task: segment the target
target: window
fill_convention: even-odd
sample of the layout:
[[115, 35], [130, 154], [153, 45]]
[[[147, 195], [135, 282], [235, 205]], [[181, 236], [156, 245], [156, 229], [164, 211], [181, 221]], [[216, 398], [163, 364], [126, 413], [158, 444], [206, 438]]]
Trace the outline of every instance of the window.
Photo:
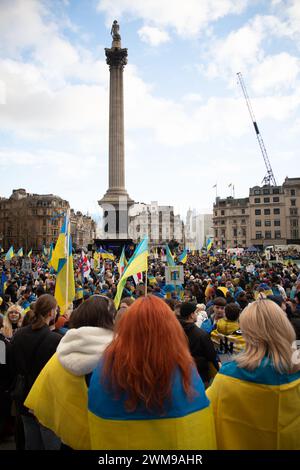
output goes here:
[[267, 239], [271, 239], [272, 237], [271, 231], [266, 231], [265, 234], [265, 238]]
[[260, 209], [256, 209], [255, 211], [255, 215], [261, 215], [261, 210]]
[[225, 225], [225, 220], [221, 220], [221, 225]]
[[217, 211], [215, 211], [215, 217], [217, 217]]
[[280, 226], [281, 224], [280, 220], [274, 220], [274, 226]]
[[261, 201], [261, 199], [259, 198], [255, 198], [254, 201], [256, 203], [260, 203]]
[[265, 220], [265, 226], [269, 226], [267, 227], [271, 226], [271, 220]]
[[246, 223], [245, 219], [242, 219], [242, 222], [240, 223], [245, 224]]
[[242, 214], [245, 214], [245, 209], [242, 209]]
[[270, 194], [270, 190], [266, 188], [263, 189], [263, 194], [265, 195], [269, 195]]
[[273, 194], [280, 194], [280, 188], [273, 188]]
[[291, 189], [291, 196], [295, 196], [296, 194], [296, 190], [295, 189]]
[[43, 219], [43, 226], [47, 225], [47, 223], [46, 219]]
[[269, 198], [264, 198], [264, 203], [270, 203], [270, 198], [268, 197]]
[[242, 232], [243, 237], [246, 237], [246, 229], [243, 229]]
[[233, 236], [236, 237], [237, 237], [237, 230], [235, 227], [233, 230]]
[[246, 240], [243, 240], [242, 242], [245, 247], [246, 244]]
[[257, 190], [258, 189], [254, 190], [254, 194], [256, 195], [260, 195], [260, 190], [259, 189]]
[[217, 239], [218, 235], [218, 230], [216, 228], [215, 232], [215, 236]]
[[290, 208], [290, 215], [297, 215], [298, 213], [298, 209], [296, 208]]
[[292, 229], [291, 234], [291, 238], [294, 239], [299, 239], [299, 230], [297, 229]]
[[274, 203], [279, 202], [280, 202], [280, 198], [278, 197], [273, 197], [273, 202], [276, 202]]
[[264, 215], [270, 215], [271, 214], [271, 210], [269, 209], [264, 209]]
[[225, 237], [225, 230], [222, 230], [222, 237]]
[[276, 214], [280, 214], [280, 208], [274, 208], [273, 213]]
[[255, 220], [255, 225], [256, 227], [260, 227], [261, 225], [261, 221], [259, 220]]
[[237, 224], [237, 221], [235, 220], [233, 220], [233, 224]]
[[298, 227], [298, 219], [291, 219], [291, 227]]
[[221, 215], [224, 215], [225, 213], [225, 211], [223, 210], [221, 210]]
[[275, 233], [275, 239], [280, 239], [281, 237], [281, 231], [276, 230]]
[[256, 232], [256, 239], [261, 239], [262, 237], [262, 232]]
[[237, 240], [234, 240], [234, 245], [237, 246]]
[[296, 200], [295, 199], [291, 199], [291, 206], [296, 206]]

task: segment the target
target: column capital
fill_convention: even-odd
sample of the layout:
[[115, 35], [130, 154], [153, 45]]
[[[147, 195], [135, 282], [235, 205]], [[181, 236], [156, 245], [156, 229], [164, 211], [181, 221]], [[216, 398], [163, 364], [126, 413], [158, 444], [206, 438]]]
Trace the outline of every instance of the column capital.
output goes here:
[[112, 67], [122, 68], [122, 70], [127, 63], [127, 57], [128, 55], [127, 48], [105, 48], [106, 61], [109, 66]]

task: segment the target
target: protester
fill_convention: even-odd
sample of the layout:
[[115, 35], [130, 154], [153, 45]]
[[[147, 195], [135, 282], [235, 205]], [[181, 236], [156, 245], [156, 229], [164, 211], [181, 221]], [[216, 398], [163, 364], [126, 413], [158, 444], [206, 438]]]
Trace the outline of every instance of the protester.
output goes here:
[[16, 332], [21, 326], [22, 322], [22, 309], [20, 306], [16, 305], [11, 305], [13, 306], [9, 307], [4, 317], [3, 323], [2, 332], [5, 337], [6, 338], [10, 340]]
[[25, 434], [25, 448], [28, 450], [52, 450], [60, 448], [60, 440], [49, 430], [40, 425], [23, 404], [26, 397], [34, 382], [42, 369], [55, 352], [58, 345], [61, 339], [60, 335], [50, 331], [49, 326], [50, 321], [55, 316], [57, 305], [56, 300], [50, 294], [46, 294], [39, 297], [34, 306], [35, 317], [31, 324], [20, 329], [15, 334], [11, 343], [11, 357], [12, 371], [15, 381], [13, 396], [17, 406], [18, 411], [22, 418]]
[[205, 395], [203, 383], [198, 375], [188, 349], [185, 336], [174, 314], [162, 300], [154, 296], [138, 298], [117, 324], [115, 338], [105, 352], [104, 357], [92, 375], [89, 391], [89, 420], [92, 449], [160, 449], [215, 449], [214, 431], [209, 403]]
[[261, 299], [247, 306], [240, 316], [240, 325], [246, 344], [245, 350], [233, 361], [223, 365], [207, 392], [213, 406], [217, 437], [217, 443], [218, 449], [233, 450], [252, 450], [300, 449], [300, 419], [299, 415], [300, 399], [300, 361], [292, 348], [296, 335], [285, 314], [275, 302], [267, 299]]
[[31, 389], [25, 403], [32, 411], [41, 424], [52, 430], [61, 440], [64, 444], [75, 449], [87, 450], [91, 448], [87, 417], [87, 386], [89, 385], [90, 375], [98, 363], [107, 345], [113, 340], [113, 320], [115, 313], [115, 308], [112, 300], [100, 295], [94, 295], [73, 311], [70, 319], [69, 330], [65, 335], [57, 348], [57, 352], [46, 365]]

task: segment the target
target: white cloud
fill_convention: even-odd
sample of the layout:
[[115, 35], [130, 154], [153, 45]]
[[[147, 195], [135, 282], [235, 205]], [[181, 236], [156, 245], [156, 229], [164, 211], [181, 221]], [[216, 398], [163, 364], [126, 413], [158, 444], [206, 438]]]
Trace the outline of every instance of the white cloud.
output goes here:
[[275, 92], [284, 90], [293, 87], [297, 84], [297, 80], [300, 70], [300, 61], [299, 59], [285, 52], [279, 54], [267, 57], [263, 62], [256, 66], [252, 81], [252, 86], [253, 90], [259, 93], [272, 90]]
[[143, 26], [140, 30], [139, 28], [138, 34], [142, 41], [148, 43], [152, 46], [157, 46], [163, 43], [170, 41], [170, 37], [168, 33], [165, 31], [161, 30], [156, 27], [147, 26]]
[[165, 28], [168, 27], [175, 29], [178, 34], [185, 37], [190, 37], [195, 36], [206, 28], [208, 24], [221, 18], [229, 14], [239, 14], [247, 5], [247, 0], [190, 0], [186, 1], [178, 0], [113, 0], [100, 0], [98, 4], [98, 10], [106, 13], [108, 25], [116, 18], [127, 15], [130, 17], [139, 18], [148, 23], [150, 22], [156, 26]]

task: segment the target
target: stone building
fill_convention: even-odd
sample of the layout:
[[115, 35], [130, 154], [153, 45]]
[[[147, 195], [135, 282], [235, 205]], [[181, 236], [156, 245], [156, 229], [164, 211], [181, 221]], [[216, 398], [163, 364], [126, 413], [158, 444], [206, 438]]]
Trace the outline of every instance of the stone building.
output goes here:
[[246, 247], [253, 245], [260, 248], [270, 245], [277, 245], [300, 244], [299, 231], [300, 197], [300, 178], [286, 178], [284, 182], [281, 186], [274, 186], [266, 185], [261, 187], [257, 186], [249, 189], [249, 197], [241, 199], [237, 199], [230, 197], [225, 199], [217, 198], [214, 207], [213, 225], [216, 245], [223, 248]]
[[136, 242], [147, 235], [152, 246], [157, 246], [162, 245], [171, 241], [175, 241], [180, 244], [184, 244], [184, 225], [179, 215], [174, 215], [174, 206], [161, 206], [157, 204], [159, 203], [155, 201], [150, 204], [137, 203], [132, 206], [129, 212], [129, 236]]
[[[44, 244], [47, 248], [51, 243], [55, 243], [58, 237], [63, 221], [64, 216], [69, 208], [69, 203], [61, 198], [52, 194], [44, 195], [33, 194], [27, 193], [25, 189], [15, 189], [9, 198], [0, 198], [0, 245], [6, 250], [12, 245], [16, 251], [22, 246], [25, 255], [31, 248], [34, 251], [40, 251]], [[94, 222], [90, 217], [84, 216], [80, 213], [75, 213], [71, 209], [71, 231], [74, 240], [72, 245], [87, 246], [87, 240], [91, 241], [94, 236], [95, 227]]]

